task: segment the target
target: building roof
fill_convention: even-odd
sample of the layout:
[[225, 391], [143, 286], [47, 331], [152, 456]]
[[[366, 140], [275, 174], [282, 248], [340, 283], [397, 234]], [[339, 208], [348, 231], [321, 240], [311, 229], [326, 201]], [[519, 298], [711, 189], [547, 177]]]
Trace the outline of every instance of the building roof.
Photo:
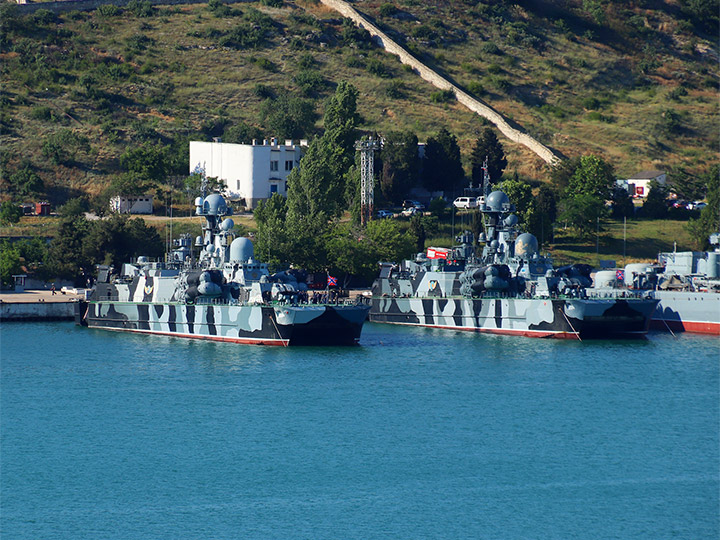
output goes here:
[[641, 171], [633, 175], [630, 179], [653, 179], [665, 174], [665, 171], [655, 170], [647, 170], [645, 171]]

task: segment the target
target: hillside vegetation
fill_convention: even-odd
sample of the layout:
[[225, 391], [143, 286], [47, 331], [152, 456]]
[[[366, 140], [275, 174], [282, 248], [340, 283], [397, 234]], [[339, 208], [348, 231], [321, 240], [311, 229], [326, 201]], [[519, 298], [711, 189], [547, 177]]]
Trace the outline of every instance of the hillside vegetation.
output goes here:
[[[485, 122], [427, 83], [372, 43], [366, 34], [323, 5], [311, 0], [246, 2], [229, 5], [213, 0], [207, 5], [153, 7], [139, 0], [122, 9], [109, 4], [91, 12], [52, 13], [44, 10], [22, 17], [11, 4], [2, 5], [0, 47], [2, 94], [0, 98], [1, 193], [3, 200], [42, 196], [57, 204], [77, 195], [101, 193], [129, 164], [128, 154], [143, 145], [166, 149], [165, 176], [187, 175], [188, 140], [222, 137], [227, 142], [248, 142], [253, 138], [309, 138], [320, 132], [324, 100], [346, 79], [359, 89], [360, 131], [382, 133], [395, 129], [412, 130], [422, 142], [443, 127], [456, 135], [465, 159]], [[648, 168], [667, 170], [671, 179], [703, 174], [717, 161], [718, 139], [717, 0], [617, 1], [580, 0], [494, 1], [400, 1], [392, 3], [359, 0], [352, 3], [419, 58], [513, 120], [540, 141], [568, 157], [594, 153], [612, 163], [620, 177]], [[509, 160], [507, 171], [542, 182], [548, 177], [546, 165], [526, 149], [501, 138]]]

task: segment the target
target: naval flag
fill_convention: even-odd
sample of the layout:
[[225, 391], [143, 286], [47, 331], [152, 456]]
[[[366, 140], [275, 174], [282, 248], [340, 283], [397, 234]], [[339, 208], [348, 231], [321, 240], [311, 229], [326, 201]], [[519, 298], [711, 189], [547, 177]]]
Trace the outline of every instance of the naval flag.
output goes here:
[[328, 273], [327, 279], [327, 283], [328, 287], [336, 287], [338, 283], [337, 282], [337, 278], [329, 275]]

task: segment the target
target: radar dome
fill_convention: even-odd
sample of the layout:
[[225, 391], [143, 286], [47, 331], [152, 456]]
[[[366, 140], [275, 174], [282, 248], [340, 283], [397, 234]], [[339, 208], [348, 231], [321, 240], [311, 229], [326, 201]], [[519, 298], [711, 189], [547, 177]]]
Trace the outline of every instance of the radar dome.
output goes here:
[[254, 256], [254, 247], [252, 243], [248, 238], [242, 237], [238, 237], [230, 244], [230, 262], [246, 262]]
[[224, 231], [230, 231], [234, 226], [234, 222], [231, 218], [227, 218], [221, 222], [220, 228]]
[[486, 201], [486, 205], [492, 212], [501, 212], [504, 204], [509, 204], [509, 198], [504, 192], [500, 191], [495, 191], [489, 194]]
[[529, 233], [523, 233], [518, 236], [515, 242], [515, 255], [523, 259], [531, 259], [538, 251], [538, 242], [536, 237]]
[[214, 193], [207, 196], [204, 201], [203, 206], [203, 210], [205, 215], [225, 215], [227, 212], [227, 205], [225, 200], [220, 194]]
[[518, 219], [516, 215], [515, 214], [511, 214], [506, 217], [504, 221], [505, 226], [510, 227], [515, 225], [518, 223]]

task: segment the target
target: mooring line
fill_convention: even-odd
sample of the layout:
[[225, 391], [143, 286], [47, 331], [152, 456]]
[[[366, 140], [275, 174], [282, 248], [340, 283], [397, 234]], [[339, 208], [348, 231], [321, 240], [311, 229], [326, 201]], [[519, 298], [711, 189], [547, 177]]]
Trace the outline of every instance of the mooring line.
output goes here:
[[579, 332], [577, 332], [572, 324], [566, 314], [565, 315], [564, 307], [560, 309], [565, 319], [568, 323], [573, 331], [576, 335], [577, 339], [582, 342], [582, 340], [579, 334]]

